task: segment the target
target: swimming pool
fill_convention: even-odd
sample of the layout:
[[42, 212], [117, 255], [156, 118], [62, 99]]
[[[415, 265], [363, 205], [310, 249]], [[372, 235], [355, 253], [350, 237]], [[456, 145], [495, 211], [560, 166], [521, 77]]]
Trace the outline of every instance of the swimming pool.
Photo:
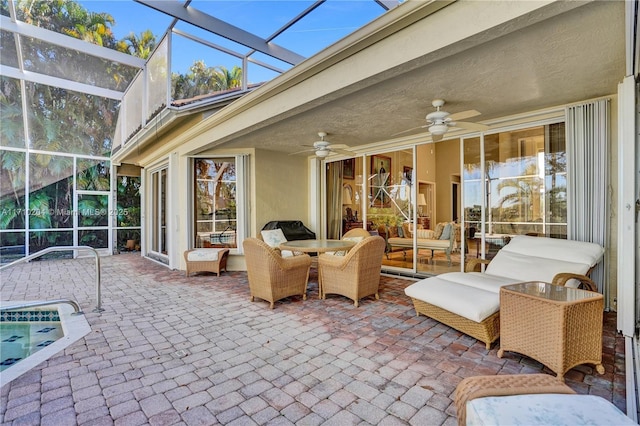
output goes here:
[[[17, 311], [4, 311], [0, 313], [0, 365], [0, 384], [3, 386], [54, 355], [83, 337], [91, 331], [84, 315], [72, 315], [74, 311], [72, 306], [65, 304], [58, 304], [44, 307], [28, 308]], [[4, 306], [25, 303], [22, 301], [3, 301]]]

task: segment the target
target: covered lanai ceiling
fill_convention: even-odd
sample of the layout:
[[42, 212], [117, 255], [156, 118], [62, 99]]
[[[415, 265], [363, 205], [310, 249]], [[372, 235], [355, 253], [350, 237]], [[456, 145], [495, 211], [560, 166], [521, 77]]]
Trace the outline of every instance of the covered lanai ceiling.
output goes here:
[[[397, 134], [424, 124], [424, 116], [433, 110], [431, 101], [439, 97], [446, 101], [445, 110], [452, 113], [473, 109], [483, 113], [472, 120], [490, 124], [499, 118], [617, 93], [617, 85], [625, 75], [625, 2], [561, 2], [549, 5], [512, 21], [481, 32], [395, 66], [389, 66], [356, 82], [332, 90], [333, 85], [310, 102], [302, 102], [243, 128], [234, 129], [209, 145], [201, 146], [256, 147], [287, 153], [295, 152], [318, 139], [317, 132], [324, 131], [331, 143], [354, 147], [391, 139]], [[423, 19], [451, 19], [445, 8]], [[340, 75], [327, 70], [327, 78], [341, 79]], [[402, 135], [426, 134], [423, 128]], [[397, 58], [380, 56], [378, 60], [393, 62]], [[421, 40], [406, 39], [405, 43], [420, 43]], [[446, 28], [442, 28], [442, 38], [447, 39]], [[398, 36], [397, 49], [404, 48]], [[367, 74], [361, 70], [353, 69], [354, 73]]]

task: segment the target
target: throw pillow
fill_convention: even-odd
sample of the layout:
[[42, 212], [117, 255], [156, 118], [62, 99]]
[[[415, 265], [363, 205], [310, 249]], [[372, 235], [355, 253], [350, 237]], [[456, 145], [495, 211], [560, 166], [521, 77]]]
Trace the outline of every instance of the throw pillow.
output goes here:
[[434, 233], [434, 231], [425, 229], [420, 229], [416, 230], [417, 239], [433, 239]]
[[450, 223], [447, 223], [444, 227], [442, 233], [440, 237], [440, 240], [448, 240], [451, 238], [452, 226]]
[[403, 226], [403, 232], [404, 238], [412, 238], [412, 228], [410, 223], [403, 223], [402, 228]]
[[398, 237], [398, 227], [394, 226], [389, 226], [391, 227], [387, 227], [387, 234], [388, 238], [391, 238]]
[[287, 242], [287, 240], [283, 233], [281, 229], [277, 228], [272, 230], [262, 230], [261, 233], [263, 239], [265, 243], [274, 248], [278, 248], [279, 245], [284, 242]]
[[398, 237], [403, 238], [404, 238], [404, 236], [403, 227], [401, 226], [397, 226], [397, 229]]
[[[261, 236], [265, 243], [271, 247], [279, 250], [279, 245], [282, 243], [287, 242], [287, 240], [280, 228], [277, 228], [272, 230], [261, 230]], [[294, 256], [294, 253], [288, 250], [281, 250], [280, 253], [282, 257], [290, 257]]]
[[434, 231], [434, 239], [440, 239], [445, 225], [444, 223], [437, 223]]

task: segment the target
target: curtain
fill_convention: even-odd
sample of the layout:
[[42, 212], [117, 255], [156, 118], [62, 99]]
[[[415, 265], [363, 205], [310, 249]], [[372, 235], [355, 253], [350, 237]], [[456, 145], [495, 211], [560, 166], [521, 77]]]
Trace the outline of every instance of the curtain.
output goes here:
[[[606, 247], [606, 234], [608, 226], [608, 208], [610, 201], [608, 194], [608, 151], [610, 135], [610, 104], [608, 99], [567, 107], [566, 111], [567, 175], [567, 218], [568, 226], [567, 233], [568, 239], [593, 242]], [[608, 294], [609, 286], [605, 284], [606, 261], [602, 260], [591, 273], [591, 277], [598, 285], [599, 292], [603, 292], [608, 305]]]
[[327, 172], [326, 176], [327, 182], [326, 189], [327, 187], [327, 238], [332, 239], [338, 239], [341, 237], [342, 219], [342, 164], [339, 160], [338, 162], [332, 162], [327, 164]]

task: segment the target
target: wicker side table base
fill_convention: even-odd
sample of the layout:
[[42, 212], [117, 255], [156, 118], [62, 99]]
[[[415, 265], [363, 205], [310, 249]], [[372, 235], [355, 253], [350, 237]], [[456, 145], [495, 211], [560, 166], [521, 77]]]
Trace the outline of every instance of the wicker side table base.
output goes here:
[[558, 286], [542, 282], [525, 282], [504, 286], [500, 290], [500, 348], [497, 354], [501, 359], [506, 351], [519, 353], [542, 363], [562, 379], [566, 372], [578, 365], [592, 363], [599, 374], [603, 374], [605, 370], [602, 364], [602, 327], [604, 303], [602, 294], [583, 290]]
[[465, 378], [457, 385], [454, 399], [458, 420], [458, 425], [462, 426], [466, 424], [466, 403], [472, 399], [490, 396], [501, 396], [527, 394], [540, 394], [547, 393], [570, 394], [576, 394], [571, 388], [553, 376], [545, 374], [524, 374], [520, 375], [505, 375], [477, 376]]

